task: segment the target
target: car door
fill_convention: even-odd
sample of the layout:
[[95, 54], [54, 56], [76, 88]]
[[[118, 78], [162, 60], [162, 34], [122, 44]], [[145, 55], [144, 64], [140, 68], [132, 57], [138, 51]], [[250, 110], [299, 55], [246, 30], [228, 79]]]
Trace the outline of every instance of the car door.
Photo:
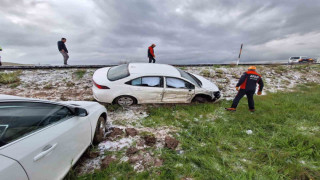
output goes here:
[[192, 97], [194, 96], [195, 90], [195, 86], [192, 84], [184, 80], [178, 78], [170, 77], [165, 77], [165, 86], [164, 93], [162, 101], [166, 103], [185, 103], [190, 102]]
[[69, 170], [71, 166], [82, 154], [91, 142], [91, 132], [89, 120], [85, 117], [75, 117], [68, 108], [60, 105], [34, 102], [6, 102], [4, 103], [0, 103], [0, 124], [7, 126], [6, 130], [2, 133], [1, 141], [0, 154], [16, 160], [23, 166], [30, 179], [39, 179], [43, 180], [50, 179], [61, 179]]
[[134, 97], [138, 98], [139, 103], [160, 103], [162, 99], [164, 87], [163, 89], [163, 77], [157, 76], [143, 76], [145, 77], [140, 77], [132, 80], [126, 83], [127, 84], [131, 86], [132, 93]]
[[21, 165], [16, 161], [10, 158], [0, 155], [0, 179], [7, 180], [11, 180], [9, 179], [16, 180], [28, 180], [28, 177]]

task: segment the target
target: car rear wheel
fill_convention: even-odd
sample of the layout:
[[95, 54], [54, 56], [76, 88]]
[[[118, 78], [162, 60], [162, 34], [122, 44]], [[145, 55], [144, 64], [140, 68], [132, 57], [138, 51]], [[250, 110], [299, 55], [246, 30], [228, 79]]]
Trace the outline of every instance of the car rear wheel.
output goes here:
[[101, 118], [100, 116], [97, 122], [96, 128], [94, 136], [93, 143], [95, 145], [103, 141], [105, 136], [106, 130], [106, 120], [105, 118], [101, 116]]
[[136, 103], [136, 101], [133, 97], [129, 96], [120, 96], [122, 97], [118, 97], [115, 102], [119, 105], [124, 106], [130, 106]]

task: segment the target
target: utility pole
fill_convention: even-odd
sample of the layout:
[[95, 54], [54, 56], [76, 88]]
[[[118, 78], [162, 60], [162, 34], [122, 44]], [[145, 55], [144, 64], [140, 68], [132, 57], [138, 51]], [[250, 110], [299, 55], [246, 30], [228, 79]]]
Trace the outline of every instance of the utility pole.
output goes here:
[[[0, 55], [0, 66], [2, 66], [1, 59], [1, 52]], [[0, 51], [2, 51], [2, 47], [0, 45]]]
[[242, 51], [243, 44], [241, 44], [240, 51], [237, 62], [237, 66], [239, 64], [240, 58]]

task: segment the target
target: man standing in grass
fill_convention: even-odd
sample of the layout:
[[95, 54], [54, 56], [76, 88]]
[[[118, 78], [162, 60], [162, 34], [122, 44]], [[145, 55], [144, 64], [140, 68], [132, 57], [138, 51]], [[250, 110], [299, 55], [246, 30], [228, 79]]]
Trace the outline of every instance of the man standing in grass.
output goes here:
[[156, 47], [155, 43], [154, 45], [153, 43], [148, 49], [148, 50], [149, 63], [155, 63], [156, 59], [155, 61], [154, 47]]
[[[231, 108], [226, 108], [227, 111], [236, 111], [236, 109], [238, 105], [239, 102], [244, 95], [246, 95], [248, 100], [249, 111], [253, 112], [255, 111], [254, 102], [253, 96], [254, 96], [256, 89], [256, 84], [259, 84], [258, 95], [261, 95], [264, 85], [261, 75], [256, 72], [256, 68], [255, 66], [251, 66], [247, 69], [249, 70], [243, 74], [239, 80], [236, 86], [236, 91], [237, 89], [238, 93], [234, 99]], [[240, 91], [239, 89], [240, 87]]]
[[58, 45], [58, 49], [62, 55], [64, 59], [64, 65], [68, 65], [67, 62], [69, 58], [68, 51], [65, 45], [66, 39], [67, 38], [62, 38], [60, 42], [59, 40], [57, 44]]

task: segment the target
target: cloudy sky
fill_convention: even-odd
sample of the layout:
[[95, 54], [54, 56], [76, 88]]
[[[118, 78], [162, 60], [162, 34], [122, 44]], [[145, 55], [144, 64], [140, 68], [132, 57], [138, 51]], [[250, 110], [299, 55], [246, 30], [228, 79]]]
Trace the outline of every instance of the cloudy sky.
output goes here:
[[245, 43], [241, 61], [249, 61], [282, 60], [292, 56], [304, 55], [314, 57], [320, 57], [320, 0], [271, 0], [267, 1], [247, 0], [121, 0], [6, 0], [0, 0], [0, 45], [3, 49], [2, 60], [20, 63], [45, 64], [62, 64], [62, 55], [58, 52], [56, 43], [62, 37], [66, 37], [70, 57], [69, 64], [113, 64], [121, 62], [147, 62], [147, 47], [154, 42], [157, 46], [155, 49], [157, 61], [161, 63], [229, 63], [236, 60], [239, 52], [240, 44]]

